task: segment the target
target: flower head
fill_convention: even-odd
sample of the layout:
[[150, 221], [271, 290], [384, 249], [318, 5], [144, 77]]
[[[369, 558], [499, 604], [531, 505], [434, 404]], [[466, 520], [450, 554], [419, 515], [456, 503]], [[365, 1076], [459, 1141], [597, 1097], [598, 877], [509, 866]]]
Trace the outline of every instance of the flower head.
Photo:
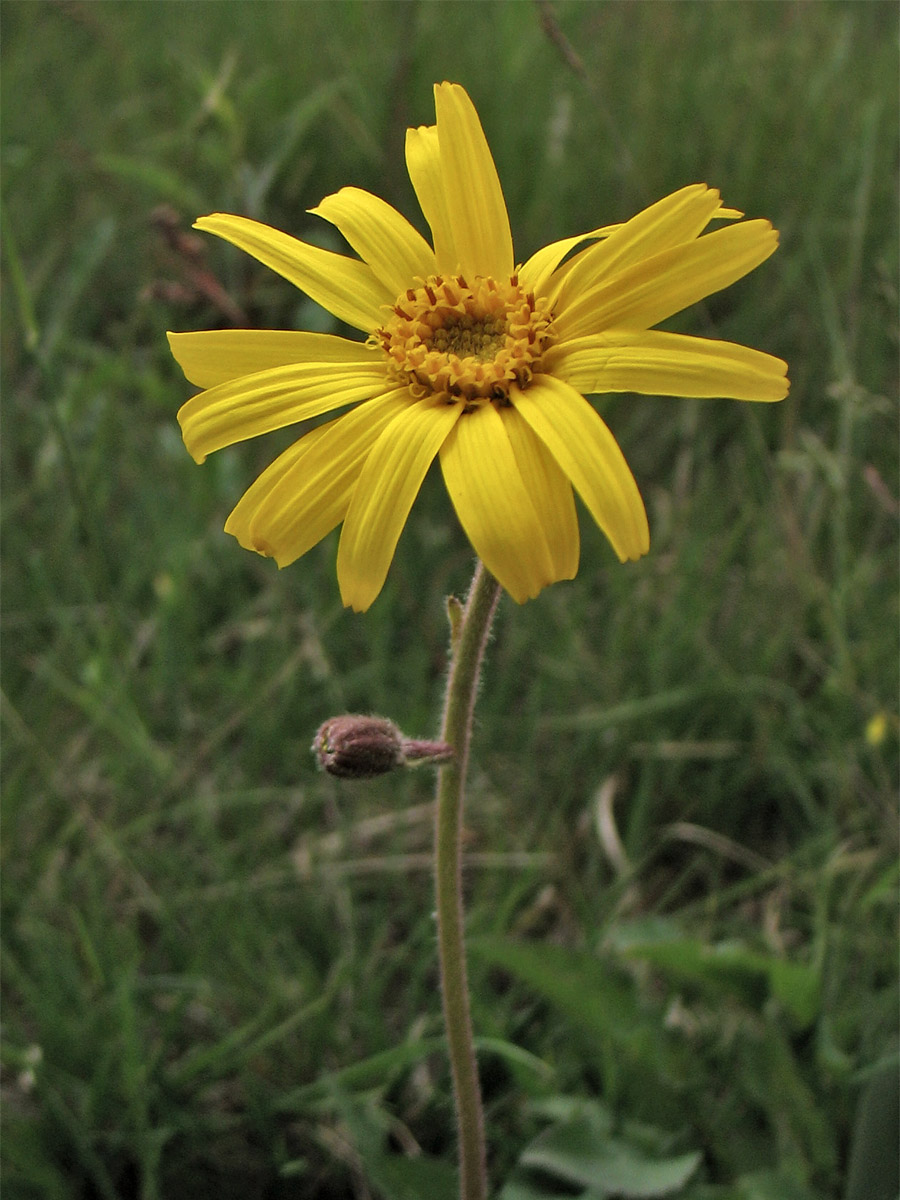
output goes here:
[[[366, 610], [380, 592], [411, 506], [435, 456], [461, 524], [486, 567], [519, 603], [576, 572], [580, 546], [573, 487], [623, 562], [643, 555], [650, 547], [646, 513], [636, 484], [615, 438], [582, 393], [627, 392], [776, 402], [788, 393], [784, 361], [733, 343], [655, 331], [650, 327], [747, 274], [776, 250], [777, 234], [766, 220], [744, 221], [703, 183], [682, 188], [620, 225], [607, 226], [548, 245], [517, 267], [500, 182], [476, 110], [462, 86], [446, 83], [435, 86], [436, 125], [408, 130], [405, 161], [433, 239], [433, 247], [389, 204], [358, 188], [344, 188], [311, 211], [335, 225], [360, 258], [331, 253], [244, 217], [216, 214], [199, 219], [194, 226], [230, 241], [285, 277], [344, 322], [368, 335], [365, 342], [303, 331], [233, 330], [168, 335], [173, 352], [189, 380], [203, 389], [178, 411], [186, 447], [198, 462], [224, 446], [337, 410], [348, 410], [304, 435], [271, 464], [239, 501], [224, 527], [243, 545], [287, 566], [343, 522], [336, 568], [342, 599], [356, 610]], [[714, 218], [730, 223], [701, 237]]]

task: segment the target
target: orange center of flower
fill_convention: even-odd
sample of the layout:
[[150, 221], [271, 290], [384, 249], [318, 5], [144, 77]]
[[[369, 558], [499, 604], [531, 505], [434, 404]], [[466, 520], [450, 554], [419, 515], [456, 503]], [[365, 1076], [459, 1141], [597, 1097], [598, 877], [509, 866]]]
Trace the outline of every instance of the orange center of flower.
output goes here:
[[437, 394], [470, 407], [493, 401], [506, 402], [512, 382], [524, 388], [541, 368], [541, 355], [549, 344], [550, 309], [521, 288], [515, 275], [507, 283], [477, 276], [471, 285], [462, 277], [431, 276], [418, 288], [410, 288], [398, 298], [389, 320], [373, 336], [386, 354], [393, 376], [408, 386], [417, 400]]

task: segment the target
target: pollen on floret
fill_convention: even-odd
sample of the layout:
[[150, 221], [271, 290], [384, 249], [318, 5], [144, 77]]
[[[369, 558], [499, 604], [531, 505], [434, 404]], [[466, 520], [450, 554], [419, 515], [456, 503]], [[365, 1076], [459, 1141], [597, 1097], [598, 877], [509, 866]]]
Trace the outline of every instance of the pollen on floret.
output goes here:
[[416, 400], [439, 394], [473, 407], [487, 402], [506, 402], [512, 383], [524, 388], [541, 368], [541, 355], [549, 347], [551, 314], [542, 302], [521, 288], [515, 275], [506, 281], [477, 276], [471, 284], [462, 276], [430, 276], [417, 288], [410, 288], [395, 302], [390, 319], [374, 335], [375, 342], [381, 346], [393, 377], [408, 385]]

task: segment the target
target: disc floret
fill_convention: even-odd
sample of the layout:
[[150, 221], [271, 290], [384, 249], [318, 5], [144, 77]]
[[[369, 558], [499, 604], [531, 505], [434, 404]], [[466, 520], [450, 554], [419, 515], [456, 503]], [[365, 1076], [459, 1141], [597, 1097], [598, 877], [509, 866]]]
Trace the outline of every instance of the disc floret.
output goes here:
[[511, 383], [524, 388], [541, 369], [541, 355], [549, 347], [551, 314], [546, 305], [521, 287], [515, 274], [506, 282], [487, 277], [475, 277], [471, 284], [463, 277], [434, 275], [399, 296], [389, 320], [373, 335], [388, 359], [390, 372], [418, 399], [444, 394], [449, 402], [460, 402], [473, 407], [489, 402], [506, 403]]

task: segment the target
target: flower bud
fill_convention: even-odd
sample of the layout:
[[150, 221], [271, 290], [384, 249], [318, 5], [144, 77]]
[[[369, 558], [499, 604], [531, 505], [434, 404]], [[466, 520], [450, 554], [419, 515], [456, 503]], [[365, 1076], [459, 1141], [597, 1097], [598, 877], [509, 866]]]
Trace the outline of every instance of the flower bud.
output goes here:
[[333, 775], [346, 778], [368, 778], [389, 772], [404, 764], [401, 733], [392, 722], [384, 718], [360, 715], [347, 715], [328, 719], [318, 730], [312, 747], [321, 767]]
[[373, 777], [417, 762], [439, 764], [453, 758], [453, 749], [447, 743], [407, 739], [392, 721], [382, 717], [351, 714], [328, 719], [318, 730], [312, 748], [320, 766], [328, 772], [339, 777], [360, 779]]

